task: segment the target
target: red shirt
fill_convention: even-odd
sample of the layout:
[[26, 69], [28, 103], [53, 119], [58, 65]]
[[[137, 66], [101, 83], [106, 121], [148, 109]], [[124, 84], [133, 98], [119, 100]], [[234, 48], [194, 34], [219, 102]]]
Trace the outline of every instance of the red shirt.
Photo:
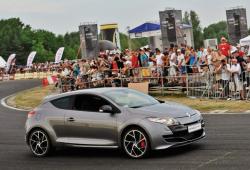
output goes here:
[[138, 58], [137, 56], [133, 55], [132, 56], [131, 60], [132, 64], [132, 68], [136, 68], [139, 67]]
[[227, 43], [221, 43], [221, 45], [220, 43], [218, 47], [219, 49], [223, 55], [228, 57], [229, 56], [229, 52], [231, 48], [231, 46]]
[[116, 61], [112, 61], [112, 70], [117, 71], [118, 70], [118, 66]]
[[239, 56], [242, 57], [244, 57], [245, 53], [244, 52], [240, 50], [239, 52]]

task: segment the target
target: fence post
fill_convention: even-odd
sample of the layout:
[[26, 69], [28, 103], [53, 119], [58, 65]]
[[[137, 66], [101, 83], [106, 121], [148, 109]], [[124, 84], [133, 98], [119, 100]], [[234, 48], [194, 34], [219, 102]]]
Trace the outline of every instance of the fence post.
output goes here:
[[189, 94], [189, 76], [187, 72], [186, 77], [186, 93], [187, 93], [186, 95], [188, 98]]
[[[164, 68], [163, 70], [161, 66], [159, 73], [160, 71], [161, 77], [161, 93], [163, 97], [164, 95], [164, 84], [163, 79], [164, 81], [163, 72]], [[157, 72], [159, 71], [157, 70], [156, 70]]]

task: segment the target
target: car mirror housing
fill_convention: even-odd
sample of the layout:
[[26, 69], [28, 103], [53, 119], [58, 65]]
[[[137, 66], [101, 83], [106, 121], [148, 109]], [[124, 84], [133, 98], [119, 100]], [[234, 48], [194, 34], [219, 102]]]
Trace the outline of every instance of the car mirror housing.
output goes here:
[[157, 99], [158, 102], [161, 103], [165, 103], [165, 101]]
[[114, 113], [113, 108], [109, 105], [102, 105], [104, 106], [100, 107], [99, 112], [108, 113]]

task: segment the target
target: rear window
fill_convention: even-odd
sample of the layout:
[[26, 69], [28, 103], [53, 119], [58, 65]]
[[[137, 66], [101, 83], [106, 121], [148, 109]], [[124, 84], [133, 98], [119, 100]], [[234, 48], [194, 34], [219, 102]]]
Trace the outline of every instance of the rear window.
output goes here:
[[73, 96], [69, 96], [61, 98], [51, 101], [51, 102], [54, 106], [60, 109], [71, 110], [72, 110], [73, 106], [73, 102], [74, 98]]

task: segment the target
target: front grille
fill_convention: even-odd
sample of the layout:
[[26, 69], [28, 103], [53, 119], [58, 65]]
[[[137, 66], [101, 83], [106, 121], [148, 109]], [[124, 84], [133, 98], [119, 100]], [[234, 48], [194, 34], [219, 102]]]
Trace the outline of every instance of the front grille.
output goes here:
[[164, 135], [163, 137], [166, 142], [174, 143], [178, 143], [191, 141], [196, 139], [202, 136], [203, 135], [203, 131], [204, 131], [202, 128], [201, 130], [194, 132], [190, 133], [189, 134], [187, 130], [178, 132], [176, 132], [172, 135]]

